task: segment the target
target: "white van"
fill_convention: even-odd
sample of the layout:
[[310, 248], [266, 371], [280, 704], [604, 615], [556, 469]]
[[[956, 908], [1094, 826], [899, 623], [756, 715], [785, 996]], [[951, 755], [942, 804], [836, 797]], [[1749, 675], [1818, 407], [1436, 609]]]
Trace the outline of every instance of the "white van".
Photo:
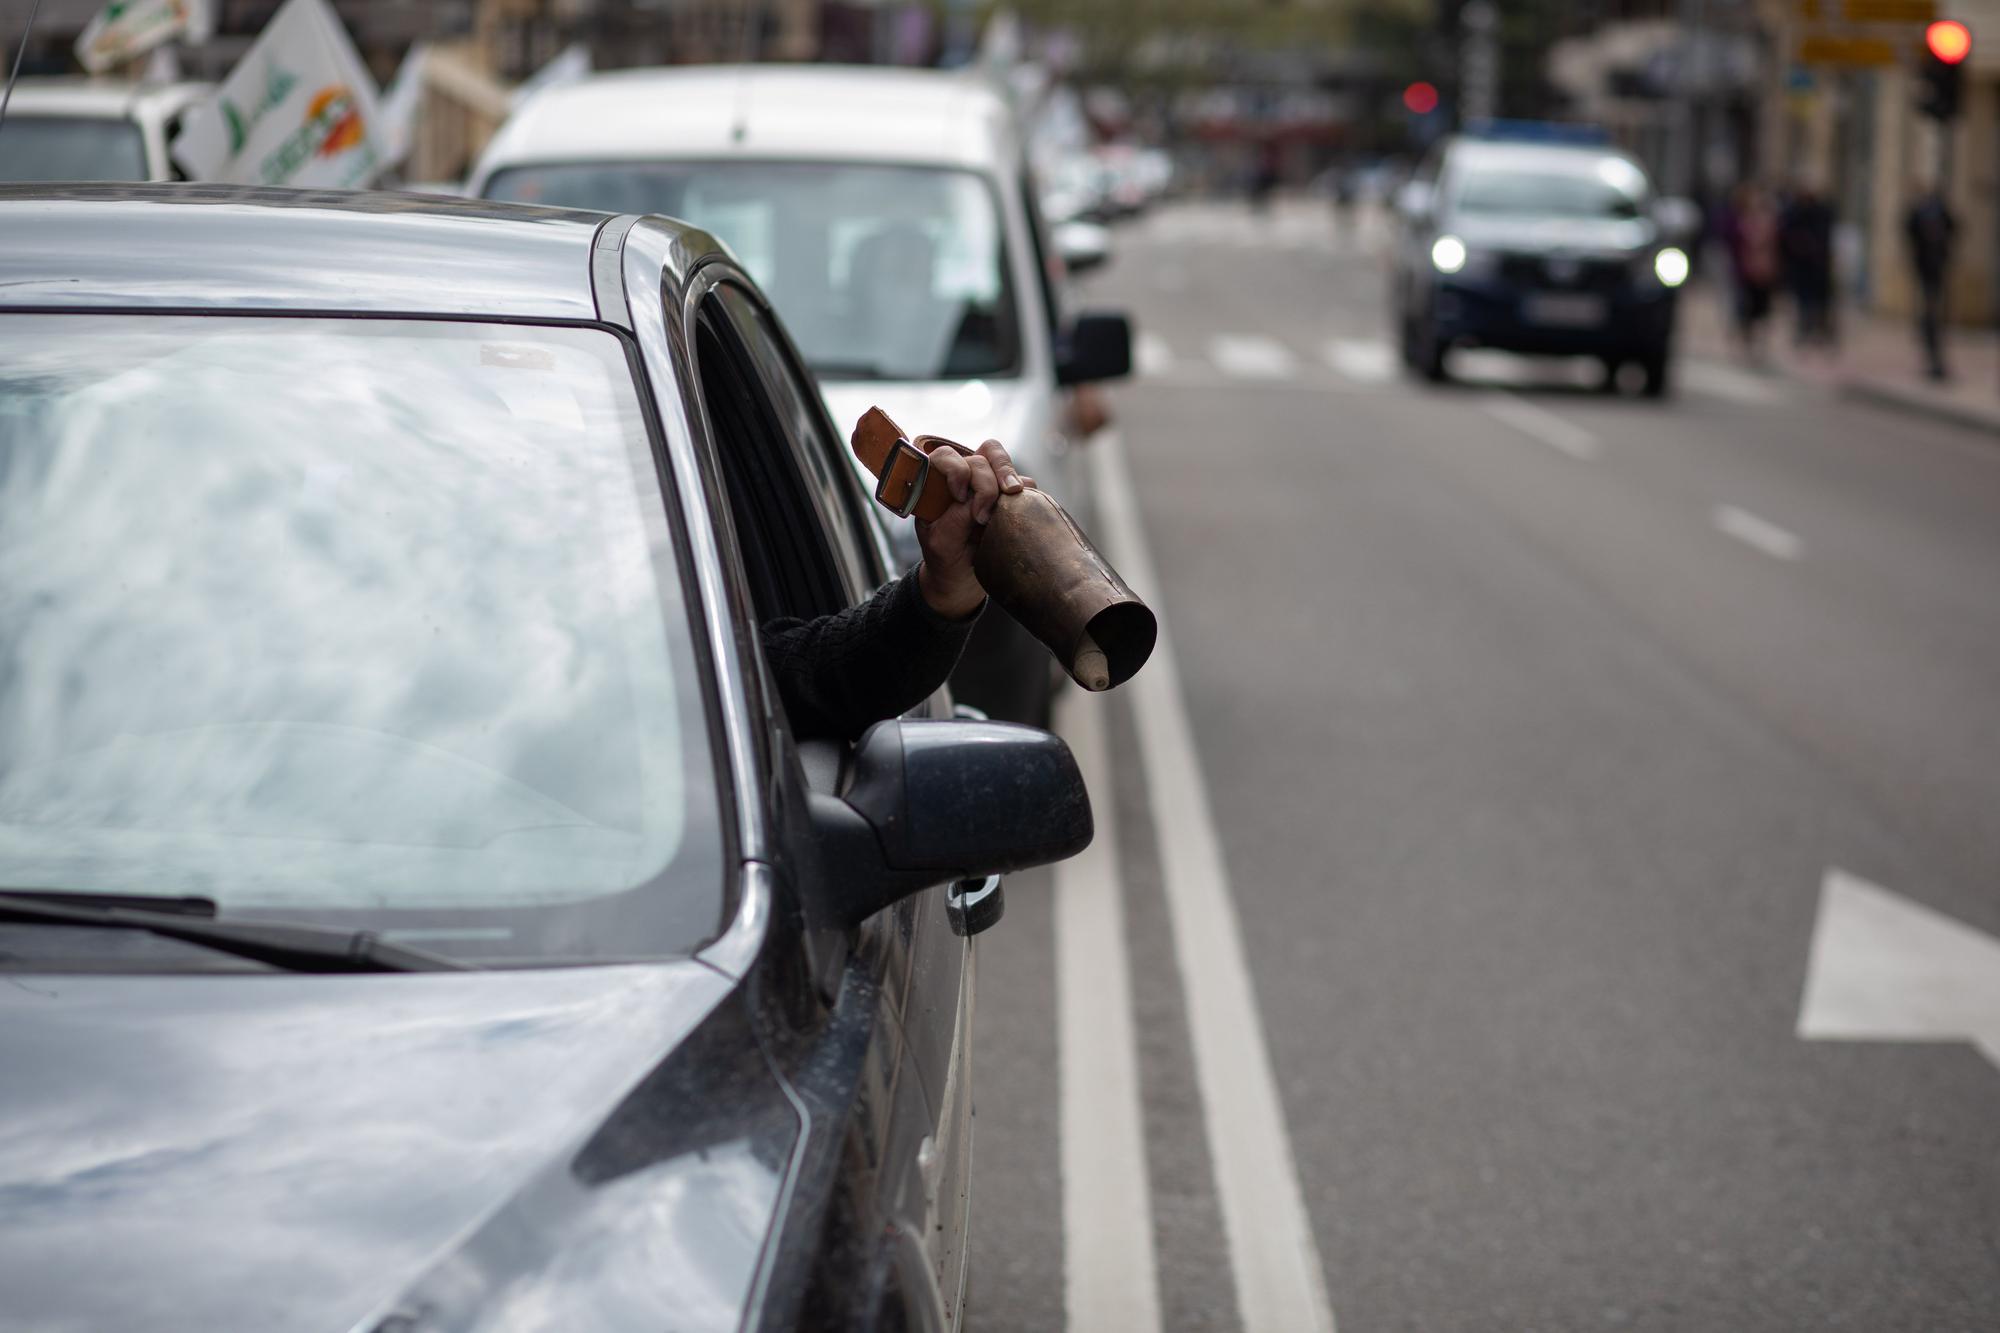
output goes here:
[[0, 181], [164, 181], [177, 178], [167, 150], [184, 112], [213, 93], [213, 85], [195, 82], [152, 84], [81, 78], [22, 79], [14, 90], [4, 125], [0, 125]]
[[[621, 71], [537, 93], [499, 130], [468, 183], [474, 197], [682, 217], [726, 241], [771, 299], [818, 381], [842, 440], [868, 406], [879, 404], [907, 429], [973, 443], [992, 435], [1007, 443], [1021, 469], [1061, 495], [1075, 495], [1058, 413], [1063, 387], [1127, 374], [1130, 332], [1123, 315], [1064, 316], [1056, 301], [1062, 266], [1050, 247], [1013, 114], [991, 85], [968, 74], [874, 67], [756, 65]], [[987, 615], [953, 686], [958, 696], [1000, 717], [1034, 720], [1046, 710], [1050, 657], [1001, 614]], [[899, 553], [914, 559], [914, 538], [901, 523]]]

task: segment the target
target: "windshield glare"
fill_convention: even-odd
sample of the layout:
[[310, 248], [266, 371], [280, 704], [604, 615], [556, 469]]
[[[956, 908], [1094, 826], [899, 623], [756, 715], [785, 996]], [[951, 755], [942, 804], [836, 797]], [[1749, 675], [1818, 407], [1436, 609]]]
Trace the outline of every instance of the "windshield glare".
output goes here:
[[979, 177], [964, 171], [901, 166], [720, 162], [676, 164], [627, 163], [542, 165], [501, 171], [485, 187], [488, 198], [629, 213], [658, 213], [691, 220], [724, 240], [772, 300], [806, 360], [822, 378], [916, 380], [1006, 376], [1019, 373], [1019, 332], [996, 199]]
[[1641, 217], [1646, 198], [1646, 182], [1639, 170], [1620, 158], [1605, 158], [1587, 170], [1525, 170], [1494, 167], [1472, 167], [1459, 179], [1454, 203], [1457, 211], [1468, 214], [1570, 219], [1629, 220]]
[[596, 330], [376, 320], [0, 315], [0, 720], [0, 886], [213, 897], [223, 911], [366, 927], [434, 949], [494, 958], [585, 957], [685, 951], [712, 935], [720, 919], [721, 876], [713, 781], [688, 624], [636, 391], [619, 341]]
[[0, 182], [78, 181], [143, 181], [149, 178], [142, 134], [137, 124], [121, 119], [22, 115], [17, 107], [0, 134]]

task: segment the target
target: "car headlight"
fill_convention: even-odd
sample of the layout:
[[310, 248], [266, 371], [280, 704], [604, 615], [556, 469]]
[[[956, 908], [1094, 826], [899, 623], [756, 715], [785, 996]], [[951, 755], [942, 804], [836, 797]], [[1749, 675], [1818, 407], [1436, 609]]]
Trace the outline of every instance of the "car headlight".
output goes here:
[[1438, 272], [1448, 275], [1457, 273], [1465, 267], [1469, 254], [1465, 243], [1456, 236], [1447, 234], [1437, 237], [1431, 248], [1431, 261]]
[[1661, 249], [1654, 255], [1652, 267], [1654, 274], [1662, 285], [1668, 288], [1676, 288], [1683, 284], [1689, 276], [1691, 269], [1690, 259], [1686, 253], [1677, 247], [1668, 246]]

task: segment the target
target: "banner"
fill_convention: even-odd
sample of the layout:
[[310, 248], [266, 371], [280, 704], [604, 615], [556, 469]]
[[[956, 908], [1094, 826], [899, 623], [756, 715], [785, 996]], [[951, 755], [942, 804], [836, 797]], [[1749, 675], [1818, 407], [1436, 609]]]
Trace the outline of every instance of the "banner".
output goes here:
[[172, 146], [173, 155], [195, 180], [303, 188], [363, 188], [388, 165], [377, 120], [375, 89], [352, 44], [326, 0], [287, 0], [211, 100], [190, 111]]
[[74, 47], [77, 59], [90, 74], [102, 74], [180, 36], [196, 42], [205, 41], [213, 30], [208, 0], [112, 0], [83, 31]]

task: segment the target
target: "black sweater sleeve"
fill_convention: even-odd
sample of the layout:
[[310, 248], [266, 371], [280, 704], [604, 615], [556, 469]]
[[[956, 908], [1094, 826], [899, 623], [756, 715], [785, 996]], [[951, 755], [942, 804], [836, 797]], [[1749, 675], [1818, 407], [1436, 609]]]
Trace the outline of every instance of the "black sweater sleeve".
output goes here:
[[856, 738], [871, 724], [906, 712], [942, 685], [956, 664], [978, 614], [956, 621], [938, 614], [924, 601], [915, 568], [852, 608], [816, 619], [776, 619], [759, 627], [763, 651], [795, 732], [803, 737]]

